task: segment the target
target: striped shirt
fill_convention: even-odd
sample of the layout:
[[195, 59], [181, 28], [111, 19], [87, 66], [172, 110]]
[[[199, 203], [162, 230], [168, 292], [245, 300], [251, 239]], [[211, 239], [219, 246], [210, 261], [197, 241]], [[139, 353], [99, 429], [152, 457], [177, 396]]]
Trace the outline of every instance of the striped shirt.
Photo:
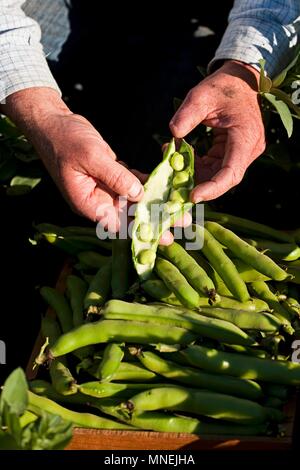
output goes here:
[[[235, 0], [233, 8], [230, 13], [228, 26], [213, 59], [209, 64], [209, 68], [214, 67], [218, 62], [227, 59], [239, 60], [259, 68], [259, 60], [263, 57], [266, 61], [266, 71], [272, 78], [294, 58], [300, 30], [300, 0]], [[5, 98], [16, 91], [33, 87], [49, 87], [59, 91], [59, 88], [49, 69], [43, 48], [41, 44], [41, 29], [38, 23], [25, 14], [26, 4], [30, 4], [29, 14], [34, 11], [35, 3], [38, 10], [40, 0], [0, 0], [0, 102], [4, 102]], [[47, 15], [46, 5], [49, 9], [58, 9], [61, 4], [62, 0], [43, 0], [43, 9]]]

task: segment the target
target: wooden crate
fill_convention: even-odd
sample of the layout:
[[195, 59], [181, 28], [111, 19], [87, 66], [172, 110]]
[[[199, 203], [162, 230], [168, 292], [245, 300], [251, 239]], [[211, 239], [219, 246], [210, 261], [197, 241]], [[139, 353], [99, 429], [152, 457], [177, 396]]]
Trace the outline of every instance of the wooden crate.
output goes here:
[[[245, 436], [241, 437], [233, 436], [201, 436], [183, 433], [162, 433], [150, 431], [100, 430], [93, 429], [75, 428], [72, 439], [66, 450], [183, 450], [272, 450], [291, 450], [293, 442], [293, 435], [295, 430], [297, 402], [300, 402], [296, 393], [285, 407], [285, 412], [287, 419], [284, 424], [285, 430], [285, 436], [276, 438], [263, 436]], [[37, 370], [32, 370], [34, 359], [37, 355], [44, 341], [42, 334], [40, 331], [35, 343], [27, 366], [26, 373], [28, 380], [33, 380], [37, 374]], [[70, 262], [66, 262], [61, 272], [57, 282], [56, 287], [60, 292], [64, 292], [66, 283], [66, 277], [71, 273], [72, 269]], [[54, 311], [49, 308], [46, 315], [55, 316]]]

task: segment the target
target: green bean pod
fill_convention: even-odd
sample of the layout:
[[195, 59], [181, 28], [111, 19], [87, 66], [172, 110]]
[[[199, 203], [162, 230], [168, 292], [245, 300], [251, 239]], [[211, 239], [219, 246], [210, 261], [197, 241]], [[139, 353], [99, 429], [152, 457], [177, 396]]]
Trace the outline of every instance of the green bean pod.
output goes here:
[[171, 409], [191, 413], [241, 424], [260, 424], [268, 421], [268, 414], [266, 409], [257, 403], [244, 399], [214, 392], [196, 390], [175, 386], [160, 388], [155, 388], [141, 392], [131, 398], [127, 405], [128, 410], [147, 411], [155, 411], [163, 409]]
[[118, 344], [114, 343], [109, 343], [105, 348], [102, 359], [98, 367], [97, 373], [101, 382], [109, 382], [113, 378], [119, 367], [123, 358], [124, 354], [123, 350]]
[[162, 258], [157, 257], [155, 265], [155, 270], [158, 275], [165, 283], [169, 289], [173, 292], [183, 305], [190, 308], [195, 308], [199, 307], [200, 297], [198, 293], [188, 282], [182, 273], [180, 272], [178, 268], [168, 261]]
[[174, 242], [168, 246], [159, 246], [158, 253], [169, 260], [172, 264], [176, 266], [185, 277], [189, 284], [199, 293], [209, 297], [213, 300], [215, 300], [215, 287], [213, 282], [205, 271], [197, 262], [193, 257], [189, 255], [186, 251], [180, 244]]
[[265, 395], [278, 398], [283, 401], [287, 401], [289, 393], [289, 390], [287, 386], [279, 384], [271, 383], [263, 383], [263, 388]]
[[113, 240], [112, 249], [112, 277], [111, 281], [112, 295], [113, 298], [121, 299], [124, 298], [131, 284], [131, 272], [132, 268], [131, 259], [131, 239], [123, 239], [117, 238]]
[[83, 323], [84, 319], [83, 311], [84, 309], [83, 305], [85, 296], [87, 291], [87, 283], [77, 276], [73, 275], [68, 275], [66, 282], [67, 290], [73, 314], [73, 326], [77, 326]]
[[69, 410], [49, 399], [41, 396], [36, 395], [32, 392], [28, 390], [28, 395], [29, 403], [28, 407], [29, 411], [41, 416], [46, 412], [59, 416], [65, 420], [71, 422], [78, 427], [101, 429], [133, 429], [131, 425], [122, 424], [106, 418], [87, 413], [81, 413]]
[[150, 296], [159, 301], [172, 305], [178, 306], [182, 306], [182, 304], [176, 296], [166, 285], [161, 279], [155, 278], [153, 277], [142, 283], [142, 287], [145, 292]]
[[270, 278], [261, 273], [248, 264], [247, 264], [242, 260], [238, 258], [234, 257], [231, 257], [231, 258], [244, 282], [249, 283], [259, 281], [266, 281], [270, 280]]
[[220, 302], [218, 302], [216, 306], [219, 308], [227, 309], [242, 310], [252, 312], [267, 312], [271, 310], [267, 303], [260, 299], [253, 297], [249, 300], [245, 302], [240, 302], [234, 298], [222, 296], [220, 298]]
[[264, 424], [256, 425], [240, 425], [227, 422], [203, 422], [195, 418], [180, 416], [164, 412], [164, 413], [152, 411], [140, 412], [133, 412], [129, 416], [125, 414], [123, 410], [116, 406], [103, 405], [99, 403], [96, 407], [101, 411], [126, 423], [130, 423], [137, 428], [159, 432], [186, 433], [190, 433], [202, 436], [203, 435], [231, 435], [241, 436], [262, 435], [266, 433], [268, 427]]
[[[143, 283], [142, 287], [146, 293], [158, 301], [169, 304], [174, 306], [183, 307], [183, 305], [172, 291], [167, 287], [163, 281], [159, 279], [151, 278]], [[265, 312], [270, 310], [268, 304], [260, 299], [252, 298], [248, 301], [244, 302], [240, 302], [232, 297], [219, 296], [214, 304], [218, 307], [226, 309], [229, 308], [237, 310], [253, 311], [260, 312], [264, 311]], [[207, 297], [199, 297], [199, 307], [211, 307], [211, 300]]]
[[[142, 280], [146, 280], [150, 277], [154, 267], [156, 256], [156, 251], [162, 234], [179, 218], [187, 211], [191, 209], [193, 205], [189, 200], [189, 193], [193, 189], [194, 165], [194, 152], [192, 147], [183, 139], [180, 140], [180, 145], [177, 153], [174, 137], [164, 151], [163, 159], [160, 164], [156, 167], [148, 178], [144, 186], [144, 194], [142, 199], [137, 205], [135, 213], [135, 220], [132, 229], [132, 257], [137, 273]], [[183, 164], [183, 170], [177, 170]]]
[[263, 406], [267, 407], [276, 408], [282, 408], [282, 407], [284, 404], [284, 402], [280, 399], [279, 398], [270, 396], [271, 397], [266, 397], [264, 401], [263, 402]]
[[78, 391], [82, 394], [87, 395], [96, 398], [119, 397], [131, 396], [137, 393], [141, 390], [145, 390], [157, 387], [161, 388], [168, 387], [170, 384], [158, 383], [115, 383], [111, 382], [103, 383], [93, 381], [77, 385]]
[[294, 330], [291, 324], [291, 317], [290, 313], [285, 309], [277, 299], [276, 295], [271, 291], [267, 284], [263, 281], [258, 281], [251, 284], [251, 289], [257, 297], [268, 303], [268, 304], [272, 310], [273, 315], [277, 317], [281, 322], [285, 331], [289, 334], [293, 334]]
[[287, 273], [270, 258], [257, 250], [257, 249], [246, 242], [239, 237], [233, 232], [223, 227], [215, 222], [208, 222], [204, 225], [216, 239], [227, 247], [239, 258], [266, 276], [277, 281], [284, 281], [290, 277]]
[[100, 269], [103, 266], [110, 260], [110, 256], [108, 255], [102, 255], [94, 251], [82, 251], [77, 254], [78, 259], [80, 263], [88, 268]]
[[[51, 379], [52, 384], [55, 390], [59, 393], [63, 395], [69, 395], [73, 394], [77, 392], [76, 382], [72, 374], [67, 366], [67, 361], [65, 357], [61, 357], [60, 359], [52, 362], [49, 367], [49, 371]], [[41, 326], [42, 333], [45, 338], [48, 338], [50, 347], [56, 342], [61, 335], [61, 331], [56, 319], [47, 315], [42, 320], [42, 328]]]
[[268, 240], [262, 239], [248, 239], [248, 237], [245, 241], [258, 250], [268, 254], [270, 257], [287, 261], [294, 261], [300, 258], [300, 248], [297, 244], [293, 243], [280, 243]]
[[300, 385], [300, 364], [287, 361], [282, 361], [267, 359], [262, 359], [250, 356], [221, 351], [197, 345], [191, 345], [179, 353], [192, 366], [212, 372], [265, 382], [270, 382], [275, 384], [290, 385]]
[[229, 290], [224, 281], [214, 269], [214, 273], [212, 277], [217, 291], [220, 296], [231, 297], [229, 298], [234, 298], [232, 292]]
[[279, 330], [282, 324], [280, 320], [275, 316], [269, 313], [263, 312], [250, 312], [242, 310], [227, 309], [215, 307], [201, 307], [201, 313], [205, 316], [216, 318], [230, 322], [237, 326], [243, 330], [246, 329], [270, 332], [275, 332]]
[[224, 345], [229, 351], [233, 351], [238, 353], [240, 354], [244, 354], [252, 356], [263, 359], [268, 358], [270, 358], [270, 356], [265, 350], [261, 349], [248, 347], [240, 345], [224, 344]]
[[194, 227], [199, 237], [203, 236], [204, 240], [202, 251], [212, 266], [223, 280], [227, 287], [234, 296], [235, 297], [242, 302], [248, 301], [250, 298], [246, 285], [240, 276], [235, 266], [228, 256], [227, 256], [219, 243], [210, 233], [206, 228], [195, 225]]
[[70, 307], [68, 303], [63, 294], [59, 292], [55, 289], [51, 287], [44, 286], [40, 289], [40, 293], [43, 298], [48, 304], [55, 312], [61, 326], [62, 330], [64, 333], [72, 329], [73, 325], [73, 315]]
[[[117, 370], [114, 375], [114, 381], [137, 382], [141, 383], [144, 382], [148, 382], [157, 379], [157, 375], [146, 368], [142, 367], [142, 365], [128, 362], [121, 362]], [[86, 369], [89, 374], [98, 379], [100, 378], [98, 371], [98, 364], [96, 363]]]
[[180, 366], [174, 362], [166, 360], [149, 351], [142, 351], [138, 356], [139, 359], [144, 366], [153, 372], [171, 380], [195, 387], [201, 388], [254, 400], [261, 398], [263, 394], [260, 385], [252, 381], [231, 377], [223, 377], [219, 375], [204, 372], [190, 367]]
[[287, 273], [291, 276], [290, 282], [294, 284], [300, 284], [300, 266], [298, 265], [296, 265], [290, 266], [290, 262], [287, 266]]
[[109, 293], [111, 284], [112, 268], [111, 262], [109, 262], [100, 268], [93, 278], [89, 286], [88, 290], [84, 299], [84, 309], [86, 309], [88, 313], [93, 313], [99, 309], [105, 302]]
[[96, 250], [100, 249], [111, 250], [111, 248], [107, 242], [99, 240], [95, 235], [95, 237], [83, 235], [65, 235], [60, 233], [52, 232], [45, 231], [39, 233], [35, 235], [35, 240], [38, 241], [43, 240], [67, 253], [72, 255], [76, 255], [81, 252], [91, 250]]
[[53, 386], [58, 393], [64, 395], [71, 395], [77, 393], [76, 381], [73, 376], [66, 364], [66, 360], [63, 356], [62, 358], [56, 360], [51, 363], [49, 367], [49, 371], [51, 379]]
[[252, 338], [236, 326], [223, 320], [208, 318], [186, 308], [170, 307], [166, 305], [157, 305], [133, 304], [122, 301], [113, 300], [106, 303], [102, 311], [104, 318], [109, 319], [131, 320], [145, 322], [145, 327], [151, 324], [167, 328], [167, 326], [184, 328], [192, 331], [202, 336], [230, 343], [239, 344], [251, 345], [255, 342]]
[[56, 358], [74, 351], [82, 347], [94, 344], [110, 342], [122, 342], [146, 344], [152, 343], [177, 344], [187, 344], [193, 342], [197, 336], [185, 329], [173, 326], [132, 321], [99, 320], [99, 321], [82, 325], [61, 336], [49, 350], [47, 354], [41, 353], [36, 359], [36, 364], [41, 364], [49, 359]]
[[41, 331], [44, 338], [48, 338], [50, 348], [61, 335], [62, 333], [61, 329], [56, 319], [49, 315], [47, 315], [42, 318], [41, 325]]
[[285, 232], [275, 229], [263, 224], [239, 217], [223, 213], [214, 212], [206, 208], [205, 211], [205, 216], [206, 220], [215, 221], [224, 226], [237, 231], [244, 234], [252, 236], [256, 236], [264, 238], [268, 237], [269, 238], [281, 242], [294, 243], [294, 236]]

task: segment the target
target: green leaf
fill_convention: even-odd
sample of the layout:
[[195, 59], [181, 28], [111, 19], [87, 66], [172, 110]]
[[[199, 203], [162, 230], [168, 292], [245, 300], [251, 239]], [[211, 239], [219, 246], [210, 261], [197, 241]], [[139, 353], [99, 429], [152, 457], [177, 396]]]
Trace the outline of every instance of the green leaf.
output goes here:
[[6, 431], [4, 431], [0, 429], [0, 450], [21, 450], [21, 449], [17, 444], [14, 438]]
[[291, 113], [286, 103], [285, 104], [282, 100], [278, 100], [273, 94], [269, 93], [264, 93], [263, 95], [275, 108], [278, 113], [285, 128], [289, 138], [292, 134], [293, 130], [293, 121]]
[[22, 431], [21, 429], [20, 420], [19, 414], [17, 414], [13, 411], [11, 406], [10, 406], [4, 401], [3, 400], [2, 413], [2, 423], [3, 423], [7, 433], [9, 433], [15, 439], [17, 443], [19, 443]]
[[41, 182], [42, 178], [40, 177], [15, 176], [11, 181], [10, 183], [10, 187], [7, 188], [6, 193], [7, 195], [12, 196], [17, 196], [27, 194], [35, 187]]
[[35, 150], [32, 150], [25, 153], [19, 151], [14, 153], [15, 158], [25, 163], [29, 163], [33, 161], [39, 160], [39, 159], [38, 155], [33, 151]]
[[284, 81], [286, 77], [289, 70], [293, 68], [296, 64], [299, 58], [300, 54], [300, 50], [298, 47], [298, 51], [295, 56], [293, 60], [273, 79], [273, 87], [279, 87]]
[[300, 117], [300, 108], [296, 105], [293, 102], [291, 98], [288, 94], [281, 90], [272, 88], [271, 93], [279, 99], [281, 100]]
[[32, 189], [40, 183], [41, 177], [20, 176], [16, 176], [11, 180], [10, 185], [11, 187], [16, 186], [28, 186]]
[[259, 61], [260, 65], [260, 72], [259, 91], [261, 93], [266, 93], [270, 91], [272, 87], [272, 80], [268, 77], [266, 76], [264, 68], [265, 64], [265, 60], [260, 59], [262, 60]]
[[23, 431], [21, 443], [22, 448], [28, 450], [60, 450], [64, 449], [72, 438], [72, 431], [73, 427], [72, 423], [65, 421], [59, 416], [44, 412], [39, 420], [29, 424]]
[[1, 416], [4, 411], [5, 405], [9, 408], [9, 412], [18, 416], [21, 416], [25, 411], [28, 404], [28, 387], [24, 372], [21, 368], [17, 368], [12, 372], [6, 380], [4, 384], [1, 396], [1, 409], [0, 407]]
[[10, 138], [16, 138], [22, 135], [21, 131], [20, 131], [8, 117], [2, 116], [0, 118], [0, 135]]
[[196, 68], [203, 78], [205, 78], [207, 75], [207, 69], [205, 67], [198, 65]]

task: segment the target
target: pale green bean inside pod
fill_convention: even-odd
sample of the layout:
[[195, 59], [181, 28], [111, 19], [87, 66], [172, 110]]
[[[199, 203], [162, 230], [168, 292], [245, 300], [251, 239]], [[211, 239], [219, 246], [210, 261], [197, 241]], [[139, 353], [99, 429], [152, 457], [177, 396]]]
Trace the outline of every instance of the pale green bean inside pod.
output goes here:
[[[141, 279], [145, 280], [149, 278], [154, 267], [156, 256], [156, 252], [161, 235], [182, 215], [187, 211], [192, 208], [192, 203], [189, 202], [189, 193], [193, 189], [194, 165], [194, 153], [192, 147], [182, 139], [177, 153], [174, 139], [172, 139], [165, 152], [162, 161], [150, 175], [144, 187], [144, 195], [141, 201], [137, 205], [135, 215], [135, 219], [132, 231], [132, 255], [135, 268]], [[179, 196], [175, 198], [173, 190], [176, 186], [180, 191]]]
[[284, 281], [290, 277], [286, 272], [271, 259], [243, 240], [234, 233], [215, 222], [206, 222], [205, 225], [206, 229], [221, 243], [228, 247], [235, 255], [254, 268], [271, 279], [278, 281]]
[[197, 237], [202, 238], [203, 242], [202, 252], [208, 260], [213, 268], [217, 272], [233, 295], [242, 302], [250, 300], [250, 296], [245, 283], [241, 278], [234, 264], [224, 251], [219, 243], [207, 229], [198, 225], [194, 225], [193, 228]]

